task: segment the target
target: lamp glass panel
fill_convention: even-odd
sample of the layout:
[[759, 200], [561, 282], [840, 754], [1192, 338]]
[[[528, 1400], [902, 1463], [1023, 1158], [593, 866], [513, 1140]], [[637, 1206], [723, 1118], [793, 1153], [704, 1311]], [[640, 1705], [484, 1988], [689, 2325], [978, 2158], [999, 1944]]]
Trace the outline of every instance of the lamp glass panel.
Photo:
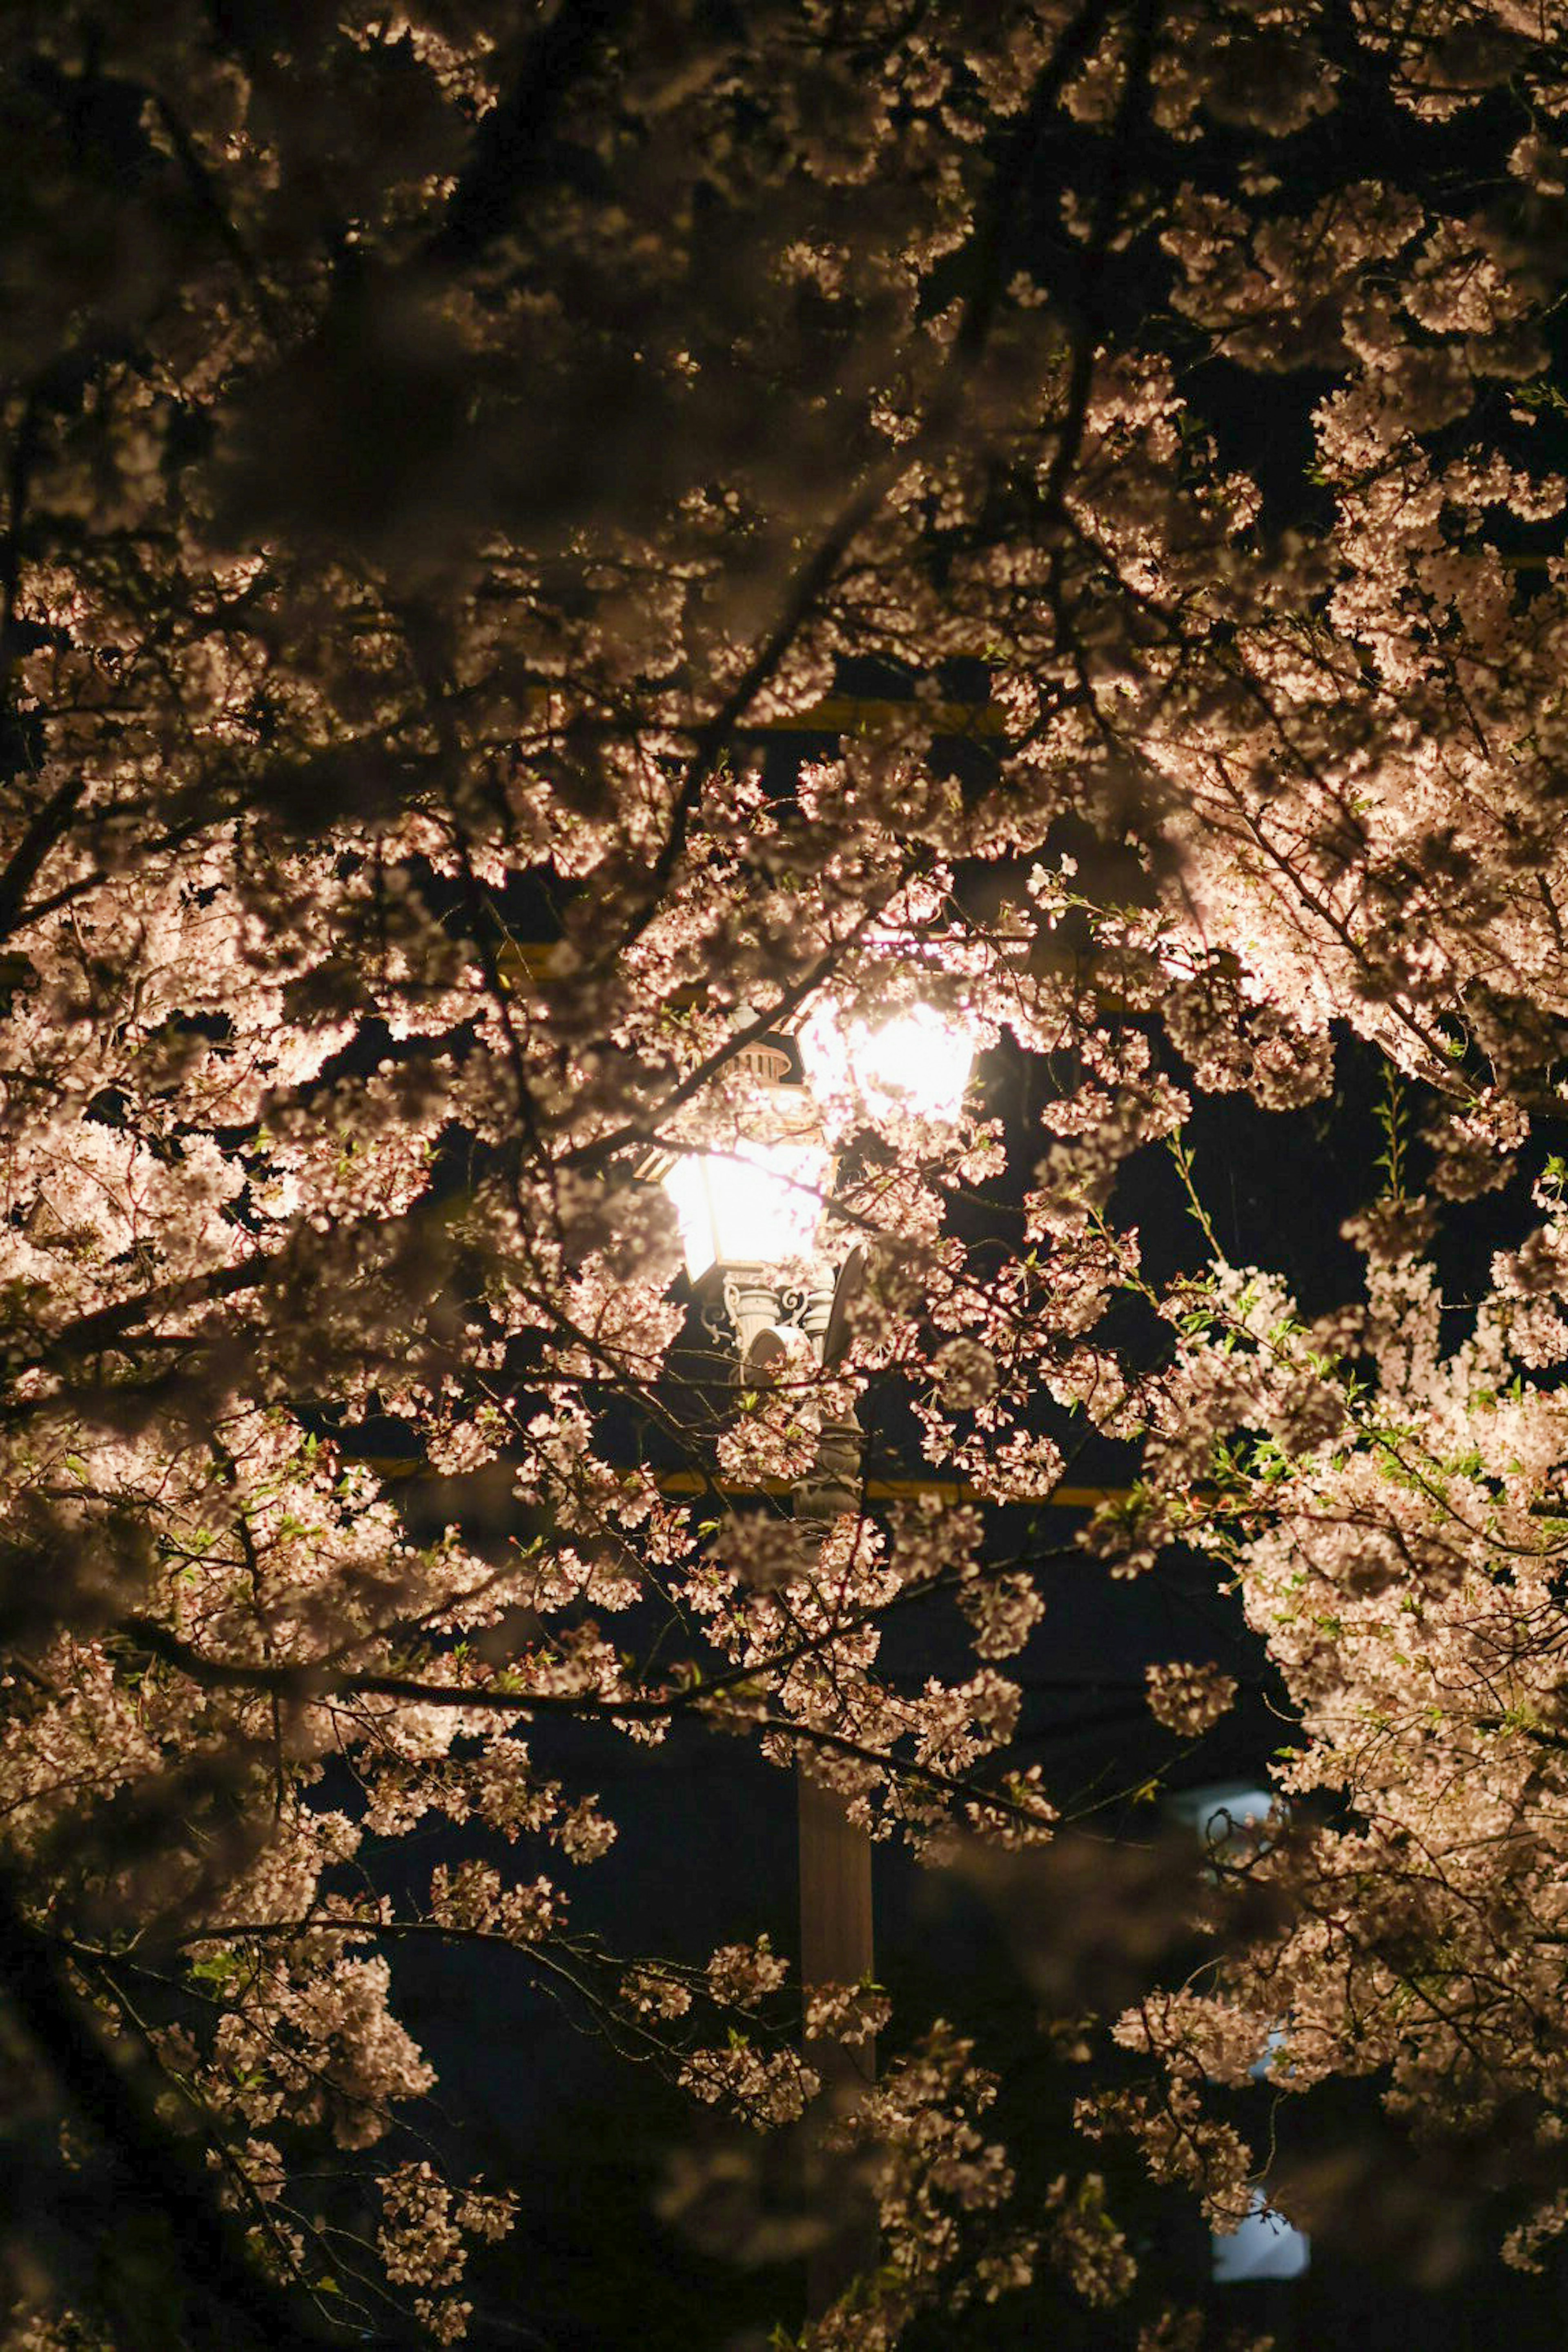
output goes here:
[[695, 1155], [679, 1160], [661, 1180], [678, 1212], [689, 1277], [695, 1281], [714, 1265], [763, 1265], [806, 1255], [812, 1246], [821, 1213], [821, 1197], [828, 1174], [828, 1154], [822, 1146], [809, 1143], [742, 1141], [732, 1153]]

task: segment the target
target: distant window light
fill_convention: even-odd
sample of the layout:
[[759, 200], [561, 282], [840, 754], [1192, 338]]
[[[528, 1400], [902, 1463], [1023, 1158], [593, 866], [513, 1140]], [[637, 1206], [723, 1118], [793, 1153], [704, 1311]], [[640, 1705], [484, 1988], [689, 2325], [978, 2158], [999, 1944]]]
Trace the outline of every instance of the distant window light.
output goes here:
[[1247, 1780], [1211, 1783], [1173, 1794], [1167, 1800], [1167, 1811], [1174, 1821], [1194, 1832], [1204, 1845], [1210, 1847], [1241, 1842], [1256, 1847], [1260, 1832], [1279, 1818], [1279, 1809], [1275, 1793]]
[[1260, 1853], [1269, 1843], [1268, 1829], [1281, 1817], [1281, 1807], [1271, 1790], [1258, 1787], [1251, 1780], [1210, 1780], [1202, 1788], [1186, 1788], [1165, 1799], [1167, 1815], [1191, 1832], [1205, 1851], [1240, 1860], [1247, 1853]]
[[1212, 2238], [1212, 2279], [1219, 2284], [1295, 2279], [1307, 2272], [1310, 2258], [1310, 2240], [1270, 2207], [1262, 2189], [1254, 2189], [1248, 2214], [1236, 2232]]

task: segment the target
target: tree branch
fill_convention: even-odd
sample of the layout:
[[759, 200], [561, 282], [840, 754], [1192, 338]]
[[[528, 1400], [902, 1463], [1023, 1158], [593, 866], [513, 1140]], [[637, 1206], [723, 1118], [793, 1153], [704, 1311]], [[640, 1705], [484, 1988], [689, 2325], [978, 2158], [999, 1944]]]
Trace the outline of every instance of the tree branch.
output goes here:
[[[26, 1919], [8, 1878], [0, 1874], [0, 1990], [70, 2106], [101, 2140], [124, 2178], [125, 2194], [161, 2211], [168, 2224], [165, 2252], [185, 2291], [186, 2340], [211, 2352], [278, 2352], [285, 2346], [339, 2346], [345, 2339], [335, 2331], [325, 2332], [306, 2300], [262, 2277], [247, 2257], [241, 2231], [216, 2202], [205, 2167], [157, 2116], [154, 2090], [141, 2067], [110, 2057], [100, 2022], [68, 1987], [54, 1944]], [[388, 2341], [413, 2342], [403, 2334]]]

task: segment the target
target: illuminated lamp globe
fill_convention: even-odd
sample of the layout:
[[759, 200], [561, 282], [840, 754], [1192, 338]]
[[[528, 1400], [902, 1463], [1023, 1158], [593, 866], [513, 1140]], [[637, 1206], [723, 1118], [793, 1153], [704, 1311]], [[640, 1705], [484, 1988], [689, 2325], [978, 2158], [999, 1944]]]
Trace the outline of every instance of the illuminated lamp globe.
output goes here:
[[792, 1059], [789, 1048], [775, 1036], [752, 1039], [737, 1055], [738, 1066], [755, 1085], [754, 1115], [747, 1119], [752, 1131], [726, 1149], [681, 1155], [659, 1171], [659, 1181], [677, 1210], [689, 1278], [697, 1283], [711, 1269], [759, 1271], [808, 1255], [815, 1241], [833, 1165], [811, 1097], [803, 1087], [787, 1079]]
[[689, 1276], [695, 1283], [716, 1265], [722, 1269], [766, 1267], [808, 1255], [816, 1233], [829, 1172], [829, 1153], [820, 1143], [795, 1140], [760, 1142], [742, 1140], [731, 1150], [683, 1156], [661, 1179], [679, 1216]]
[[871, 1114], [902, 1113], [951, 1125], [957, 1118], [970, 1077], [976, 1045], [968, 1025], [928, 1004], [916, 1003], [874, 1024], [858, 1015], [847, 1020], [826, 1007], [801, 1034], [801, 1050], [812, 1080], [825, 1096], [849, 1091]]

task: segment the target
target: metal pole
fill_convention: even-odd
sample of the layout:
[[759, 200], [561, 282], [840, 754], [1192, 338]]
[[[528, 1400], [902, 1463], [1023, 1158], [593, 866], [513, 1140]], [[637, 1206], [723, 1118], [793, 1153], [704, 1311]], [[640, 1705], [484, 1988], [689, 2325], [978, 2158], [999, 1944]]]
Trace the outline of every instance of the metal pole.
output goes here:
[[[873, 1917], [870, 1842], [865, 1831], [848, 1820], [839, 1797], [797, 1768], [802, 1987], [830, 1983], [858, 1984], [873, 1972]], [[834, 2227], [830, 2235], [806, 2257], [807, 2317], [819, 2318], [858, 2274], [876, 2267], [881, 2247], [877, 2217], [865, 2193], [856, 2189], [841, 2198], [834, 2191]], [[875, 2081], [875, 2041], [851, 2047], [831, 2039], [806, 2042], [805, 2060], [823, 2080], [826, 2114], [853, 2104]]]
[[[870, 1979], [874, 1972], [874, 1928], [870, 1839], [866, 1830], [851, 1822], [838, 1795], [810, 1776], [804, 1760], [797, 1767], [801, 1975], [803, 1990], [827, 1983], [855, 1986]], [[793, 1506], [805, 1544], [821, 1544], [836, 1519], [861, 1508], [861, 1432], [851, 1410], [844, 1419], [824, 1423], [813, 1468], [794, 1488]], [[862, 2194], [844, 2198], [832, 2235], [807, 2260], [807, 2316], [819, 2317], [858, 2273], [875, 2266], [880, 2248], [876, 2213]], [[852, 2047], [830, 2038], [806, 2042], [805, 2057], [822, 2079], [828, 2114], [852, 2103], [875, 2082], [875, 2041]], [[832, 1289], [814, 1289], [805, 1299], [801, 1322], [818, 1362], [828, 1369], [842, 1349], [845, 1308], [860, 1276], [858, 1251]]]

